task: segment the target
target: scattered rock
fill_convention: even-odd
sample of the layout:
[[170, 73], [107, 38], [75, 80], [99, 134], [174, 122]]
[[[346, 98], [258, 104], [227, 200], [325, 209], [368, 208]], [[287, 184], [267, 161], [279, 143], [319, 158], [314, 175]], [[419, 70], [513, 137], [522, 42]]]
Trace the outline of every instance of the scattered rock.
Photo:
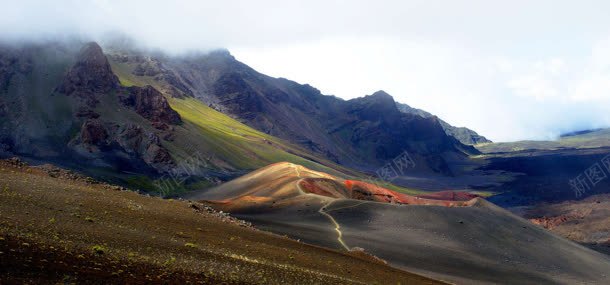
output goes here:
[[36, 168], [41, 170], [47, 173], [51, 177], [83, 182], [89, 184], [99, 184], [100, 182], [90, 177], [77, 173], [73, 171], [60, 168], [50, 164], [43, 164], [45, 165], [36, 166]]
[[17, 157], [14, 157], [4, 160], [10, 165], [17, 168], [24, 168], [29, 166], [28, 164], [19, 158]]
[[222, 211], [218, 211], [209, 206], [199, 203], [195, 202], [191, 202], [189, 205], [195, 212], [209, 214], [216, 217], [221, 219], [224, 222], [235, 224], [242, 227], [246, 227], [250, 228], [255, 229], [251, 223], [246, 221], [235, 218], [226, 213]]

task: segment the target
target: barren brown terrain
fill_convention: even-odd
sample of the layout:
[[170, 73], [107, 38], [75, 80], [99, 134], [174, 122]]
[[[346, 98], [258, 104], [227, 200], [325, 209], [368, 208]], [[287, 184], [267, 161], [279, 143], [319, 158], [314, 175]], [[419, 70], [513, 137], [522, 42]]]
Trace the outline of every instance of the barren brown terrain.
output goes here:
[[442, 284], [436, 281], [389, 267], [381, 261], [360, 252], [340, 252], [297, 242], [288, 238], [254, 229], [245, 222], [237, 220], [198, 203], [149, 197], [114, 186], [98, 183], [90, 179], [48, 166], [42, 167], [29, 167], [15, 160], [0, 162], [0, 284], [45, 283], [79, 283], [186, 284], [191, 283], [256, 284]]
[[566, 201], [561, 203], [551, 204], [542, 204], [522, 209], [524, 216], [534, 223], [542, 226], [555, 233], [604, 253], [610, 254], [610, 194], [601, 194], [591, 196], [579, 201]]

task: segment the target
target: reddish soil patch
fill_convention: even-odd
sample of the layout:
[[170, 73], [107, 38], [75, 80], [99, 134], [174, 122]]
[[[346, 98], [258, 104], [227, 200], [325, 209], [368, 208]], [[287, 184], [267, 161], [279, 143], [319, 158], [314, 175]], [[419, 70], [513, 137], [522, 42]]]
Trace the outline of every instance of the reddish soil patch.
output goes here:
[[[465, 202], [477, 197], [476, 195], [470, 199], [466, 199], [468, 196], [461, 194], [452, 195], [448, 194], [442, 194], [438, 196], [434, 196], [434, 199], [413, 196], [397, 192], [365, 182], [353, 180], [345, 180], [343, 184], [333, 180], [320, 178], [312, 179], [305, 178], [300, 181], [299, 185], [303, 191], [333, 198], [347, 198], [368, 201], [372, 201], [386, 203], [420, 205], [437, 205], [450, 207], [455, 206], [465, 206], [469, 205]], [[447, 200], [439, 199], [445, 196], [452, 198]]]
[[558, 216], [552, 217], [548, 217], [534, 218], [529, 220], [536, 225], [540, 225], [547, 229], [551, 229], [554, 228], [559, 225], [572, 220], [578, 219], [577, 217], [570, 215], [562, 215]]
[[440, 200], [436, 199], [427, 199], [396, 192], [371, 184], [359, 181], [351, 180], [346, 180], [345, 185], [351, 193], [351, 198], [355, 199], [381, 202], [416, 205], [434, 205], [450, 207], [459, 206], [467, 206], [470, 204], [463, 201]]
[[335, 198], [346, 198], [347, 190], [344, 185], [334, 180], [322, 178], [308, 178], [302, 179], [299, 183], [299, 185], [303, 191], [319, 195], [324, 196]]
[[478, 195], [463, 191], [453, 191], [449, 190], [447, 191], [442, 191], [428, 194], [418, 195], [417, 196], [417, 197], [427, 199], [437, 200], [460, 201], [467, 201], [481, 196]]

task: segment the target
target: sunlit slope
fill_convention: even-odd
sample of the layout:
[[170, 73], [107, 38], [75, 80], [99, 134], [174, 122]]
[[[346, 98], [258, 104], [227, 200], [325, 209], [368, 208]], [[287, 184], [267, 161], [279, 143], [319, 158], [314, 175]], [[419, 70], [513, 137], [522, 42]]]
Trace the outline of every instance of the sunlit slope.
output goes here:
[[572, 284], [580, 282], [587, 284], [607, 284], [610, 280], [610, 258], [555, 235], [480, 198], [475, 198], [468, 201], [433, 201], [416, 197], [402, 197], [375, 186], [364, 187], [355, 192], [347, 187], [351, 182], [289, 163], [279, 163], [260, 169], [191, 198], [207, 200], [216, 208], [233, 213], [239, 217], [252, 222], [259, 228], [294, 237], [309, 243], [344, 250], [358, 247], [387, 261], [394, 266], [434, 278], [460, 284]]
[[[222, 113], [211, 108], [200, 101], [191, 97], [177, 98], [166, 96], [172, 108], [178, 112], [185, 123], [175, 129], [176, 137], [167, 147], [173, 156], [179, 159], [186, 159], [196, 151], [210, 156], [211, 164], [219, 169], [228, 171], [260, 168], [271, 163], [282, 161], [288, 161], [304, 165], [316, 169], [339, 174], [334, 169], [350, 173], [349, 171], [325, 159], [321, 159], [298, 147], [284, 141], [251, 128]], [[109, 57], [114, 72], [123, 84], [142, 86], [148, 84], [154, 86], [160, 90], [164, 90], [164, 83], [147, 76], [136, 76], [131, 73], [134, 67], [123, 63], [113, 62]]]
[[236, 211], [249, 210], [254, 206], [259, 207], [269, 206], [274, 207], [276, 203], [288, 203], [304, 198], [312, 198], [328, 202], [337, 199], [353, 199], [365, 201], [373, 201], [386, 203], [432, 205], [453, 206], [467, 206], [473, 202], [465, 201], [449, 201], [434, 199], [426, 199], [394, 191], [368, 183], [356, 180], [348, 180], [325, 173], [313, 170], [303, 166], [287, 162], [280, 162], [262, 168], [213, 188], [194, 194], [188, 198], [195, 199], [202, 199], [221, 203], [224, 209]]

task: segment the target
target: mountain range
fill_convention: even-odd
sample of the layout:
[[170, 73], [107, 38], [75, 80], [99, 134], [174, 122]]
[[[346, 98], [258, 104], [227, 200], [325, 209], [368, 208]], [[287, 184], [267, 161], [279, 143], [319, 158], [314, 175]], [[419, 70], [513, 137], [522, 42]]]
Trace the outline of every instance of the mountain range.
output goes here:
[[198, 175], [216, 179], [233, 176], [277, 161], [290, 161], [316, 167], [349, 168], [371, 173], [406, 150], [417, 165], [412, 171], [433, 172], [452, 175], [447, 160], [468, 160], [468, 155], [479, 153], [476, 149], [461, 142], [447, 130], [447, 124], [433, 116], [424, 116], [399, 111], [399, 106], [389, 94], [380, 91], [368, 96], [347, 100], [321, 94], [317, 89], [285, 79], [266, 76], [238, 61], [225, 50], [179, 56], [141, 50], [125, 45], [109, 44], [105, 51], [96, 43], [74, 43], [53, 42], [41, 44], [5, 45], [0, 49], [0, 95], [0, 114], [4, 119], [0, 125], [0, 149], [6, 156], [11, 153], [37, 160], [53, 161], [75, 169], [80, 169], [94, 176], [112, 179], [116, 172], [142, 174], [142, 180], [168, 173], [195, 152], [206, 157], [207, 169]]

